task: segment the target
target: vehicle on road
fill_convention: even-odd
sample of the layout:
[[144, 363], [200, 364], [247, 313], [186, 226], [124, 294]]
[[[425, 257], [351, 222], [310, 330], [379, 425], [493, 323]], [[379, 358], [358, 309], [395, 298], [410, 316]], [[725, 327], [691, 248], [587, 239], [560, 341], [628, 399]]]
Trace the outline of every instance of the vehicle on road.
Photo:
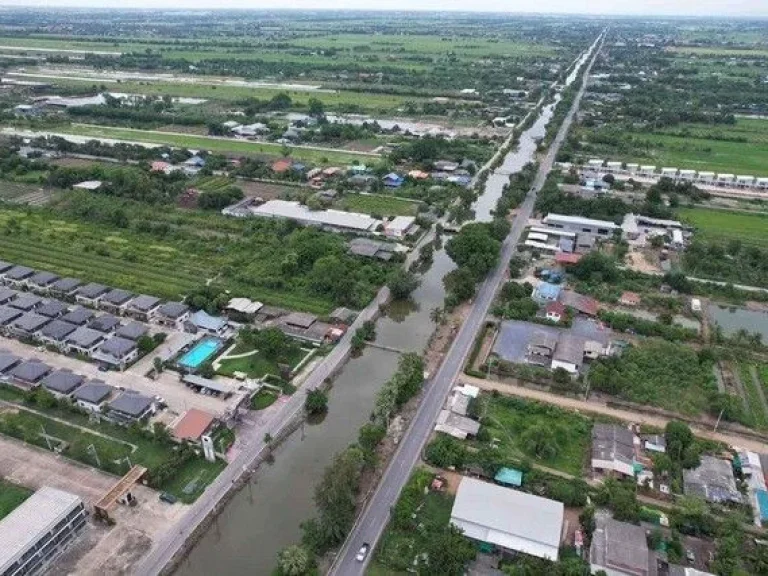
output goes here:
[[367, 556], [368, 552], [369, 552], [370, 546], [368, 543], [364, 543], [359, 550], [356, 556], [356, 560], [359, 562], [363, 562]]
[[167, 492], [163, 492], [159, 494], [159, 499], [164, 502], [170, 504], [174, 504], [177, 502], [177, 498], [174, 495]]

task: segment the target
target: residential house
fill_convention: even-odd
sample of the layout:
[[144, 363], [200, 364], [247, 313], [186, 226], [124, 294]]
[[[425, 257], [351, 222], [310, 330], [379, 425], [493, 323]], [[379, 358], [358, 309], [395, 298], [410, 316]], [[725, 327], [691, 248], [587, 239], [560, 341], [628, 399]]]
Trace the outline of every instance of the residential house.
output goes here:
[[558, 339], [556, 348], [552, 356], [551, 370], [562, 368], [573, 375], [577, 375], [583, 363], [584, 355], [584, 341], [580, 338], [571, 335], [567, 333], [562, 333]]
[[75, 390], [72, 397], [77, 406], [87, 411], [97, 413], [102, 411], [102, 407], [112, 394], [114, 388], [106, 384], [100, 380], [91, 380]]
[[527, 357], [528, 362], [540, 365], [549, 365], [553, 354], [557, 345], [557, 341], [555, 337], [546, 332], [541, 331], [533, 334], [528, 344]]
[[0, 280], [4, 285], [5, 281], [5, 274], [15, 266], [14, 264], [4, 261], [0, 261]]
[[594, 317], [597, 315], [599, 309], [599, 305], [598, 301], [591, 297], [585, 296], [573, 291], [565, 290], [561, 292], [559, 300], [568, 308], [572, 308], [579, 313], [587, 316]]
[[687, 469], [683, 470], [684, 484], [684, 493], [702, 498], [710, 502], [721, 504], [727, 503], [740, 504], [743, 500], [742, 496], [737, 487], [735, 482], [732, 465], [730, 461], [710, 456], [702, 456], [698, 467], [694, 469]]
[[579, 234], [590, 234], [600, 238], [611, 238], [615, 230], [621, 229], [614, 222], [592, 219], [579, 216], [562, 215], [550, 213], [541, 221], [545, 226]]
[[88, 326], [90, 328], [98, 331], [106, 335], [112, 334], [120, 325], [120, 320], [116, 317], [109, 314], [103, 315], [93, 319]]
[[463, 440], [469, 437], [474, 438], [479, 431], [480, 427], [479, 422], [460, 414], [456, 413], [449, 409], [443, 409], [438, 416], [435, 428], [435, 430], [449, 435], [455, 438]]
[[153, 321], [156, 310], [158, 309], [161, 303], [160, 299], [153, 296], [145, 295], [139, 295], [128, 302], [125, 312], [127, 315], [137, 320], [144, 322], [149, 322]]
[[253, 320], [255, 316], [263, 306], [263, 303], [256, 301], [252, 301], [247, 298], [232, 298], [229, 302], [226, 309], [234, 318], [244, 319], [247, 321]]
[[89, 357], [91, 357], [98, 347], [104, 340], [104, 334], [96, 330], [81, 326], [71, 333], [66, 340], [65, 345], [68, 352], [80, 354]]
[[52, 370], [49, 366], [37, 360], [28, 360], [20, 363], [8, 373], [11, 383], [20, 387], [27, 389], [33, 388], [39, 385], [41, 380]]
[[32, 291], [43, 294], [47, 294], [50, 287], [61, 278], [57, 275], [46, 271], [41, 271], [31, 276], [27, 281], [27, 287]]
[[7, 332], [9, 327], [11, 323], [23, 315], [22, 311], [6, 306], [0, 306], [0, 328], [3, 332]]
[[61, 317], [61, 320], [77, 326], [84, 326], [96, 315], [92, 310], [82, 307], [76, 307]]
[[158, 307], [155, 314], [156, 321], [162, 325], [179, 331], [183, 330], [184, 325], [190, 316], [190, 310], [187, 305], [179, 302], [168, 302]]
[[54, 346], [60, 349], [64, 349], [68, 336], [78, 328], [74, 325], [59, 319], [55, 319], [41, 329], [37, 335], [39, 341], [47, 345]]
[[625, 306], [633, 307], [638, 306], [641, 302], [641, 296], [634, 292], [626, 291], [622, 293], [620, 298], [619, 303]]
[[566, 307], [562, 303], [555, 301], [547, 304], [545, 308], [545, 318], [552, 322], [559, 323], [565, 317], [567, 312]]
[[66, 397], [70, 397], [73, 392], [84, 382], [85, 378], [68, 370], [61, 369], [52, 371], [43, 378], [41, 382], [42, 386], [49, 391], [55, 396], [61, 398]]
[[23, 360], [21, 358], [7, 351], [0, 350], [0, 374], [6, 374], [21, 362]]
[[93, 353], [92, 358], [101, 363], [122, 370], [124, 369], [138, 358], [138, 349], [136, 341], [116, 336], [109, 339], [105, 342]]
[[404, 238], [412, 232], [416, 218], [409, 216], [397, 216], [390, 221], [384, 223], [384, 235], [391, 238], [400, 239]]
[[33, 311], [44, 303], [43, 299], [38, 296], [28, 293], [22, 293], [7, 305], [11, 307], [25, 312], [29, 312]]
[[19, 295], [18, 291], [8, 288], [4, 287], [0, 287], [0, 305], [4, 305], [8, 303], [14, 299]]
[[15, 266], [4, 273], [4, 283], [12, 288], [21, 289], [25, 287], [27, 279], [34, 275], [35, 271], [31, 268], [24, 266]]
[[72, 189], [77, 190], [95, 191], [101, 188], [103, 184], [103, 182], [99, 180], [87, 180], [72, 185]]
[[292, 165], [292, 161], [287, 159], [279, 159], [272, 163], [271, 168], [272, 172], [279, 174], [285, 173], [289, 171]]
[[58, 298], [65, 299], [73, 298], [76, 292], [82, 285], [82, 281], [78, 279], [66, 277], [59, 280], [50, 285], [48, 289], [48, 293], [53, 296]]
[[649, 562], [651, 558], [647, 544], [646, 530], [640, 526], [617, 521], [609, 517], [607, 513], [597, 513], [595, 519], [595, 529], [592, 536], [589, 556], [592, 573], [603, 572], [609, 576], [648, 576], [650, 572]]
[[43, 302], [35, 311], [39, 314], [51, 318], [57, 318], [68, 312], [68, 306], [59, 300], [52, 299]]
[[151, 397], [145, 396], [133, 390], [125, 390], [116, 398], [107, 404], [109, 417], [120, 423], [130, 423], [144, 420], [151, 416], [155, 411], [155, 406], [154, 401]]
[[209, 433], [215, 427], [216, 419], [213, 415], [201, 410], [195, 408], [191, 408], [185, 412], [183, 416], [172, 426], [172, 436], [179, 441], [185, 441], [197, 444], [201, 442], [201, 437]]
[[557, 301], [560, 295], [561, 287], [557, 285], [546, 282], [540, 282], [533, 292], [531, 297], [536, 301], [540, 303], [545, 303]]
[[648, 451], [658, 453], [666, 453], [666, 441], [665, 436], [657, 434], [646, 434], [640, 436], [645, 450]]
[[136, 321], [132, 321], [127, 324], [122, 326], [115, 331], [115, 336], [122, 338], [128, 339], [133, 341], [137, 341], [144, 336], [148, 334], [149, 330], [145, 324]]
[[117, 315], [123, 315], [134, 294], [128, 291], [120, 289], [113, 289], [102, 296], [99, 302], [99, 307], [104, 310]]
[[626, 477], [634, 477], [634, 447], [635, 437], [631, 430], [620, 425], [595, 423], [592, 432], [592, 446], [591, 465], [593, 472], [600, 474], [618, 475]]
[[102, 296], [108, 292], [111, 289], [98, 283], [90, 283], [79, 288], [75, 294], [75, 300], [79, 303], [94, 308], [98, 307], [99, 302]]
[[459, 164], [455, 162], [443, 160], [434, 162], [433, 166], [435, 170], [442, 172], [454, 172], [459, 168]]
[[386, 175], [382, 177], [382, 181], [385, 187], [394, 188], [398, 188], [402, 186], [405, 180], [403, 176], [393, 172]]
[[11, 323], [8, 329], [9, 334], [18, 338], [29, 339], [34, 338], [39, 330], [52, 320], [51, 319], [33, 312], [29, 312], [24, 314]]
[[204, 310], [199, 310], [192, 314], [185, 323], [185, 329], [190, 332], [195, 333], [203, 333], [220, 337], [224, 335], [228, 328], [227, 320], [221, 317], [208, 315]]

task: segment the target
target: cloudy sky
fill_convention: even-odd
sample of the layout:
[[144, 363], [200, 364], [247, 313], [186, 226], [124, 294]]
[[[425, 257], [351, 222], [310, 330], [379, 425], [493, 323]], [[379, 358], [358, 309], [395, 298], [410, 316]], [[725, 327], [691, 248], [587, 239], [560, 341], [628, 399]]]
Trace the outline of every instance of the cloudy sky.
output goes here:
[[470, 2], [463, 0], [182, 0], [116, 0], [112, 3], [106, 3], [102, 0], [0, 0], [1, 6], [82, 6], [103, 8], [109, 6], [131, 8], [184, 8], [188, 9], [231, 8], [257, 9], [261, 8], [318, 9], [437, 10], [558, 13], [601, 14], [678, 15], [758, 16], [768, 18], [768, 0], [538, 0], [534, 2], [527, 0], [474, 0]]

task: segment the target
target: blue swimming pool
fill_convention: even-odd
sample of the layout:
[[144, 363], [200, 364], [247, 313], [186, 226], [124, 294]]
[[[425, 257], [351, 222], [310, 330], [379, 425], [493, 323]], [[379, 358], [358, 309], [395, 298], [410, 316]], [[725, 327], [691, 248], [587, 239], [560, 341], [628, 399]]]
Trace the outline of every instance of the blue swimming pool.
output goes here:
[[188, 351], [182, 355], [178, 362], [183, 367], [195, 370], [204, 363], [220, 349], [223, 344], [221, 340], [211, 337], [207, 337], [198, 342]]

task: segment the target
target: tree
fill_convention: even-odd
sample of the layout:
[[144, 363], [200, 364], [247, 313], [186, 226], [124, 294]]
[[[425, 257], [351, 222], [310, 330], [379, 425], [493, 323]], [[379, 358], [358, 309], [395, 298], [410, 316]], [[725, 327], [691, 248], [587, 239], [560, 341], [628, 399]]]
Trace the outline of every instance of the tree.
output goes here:
[[310, 98], [308, 101], [309, 111], [309, 115], [318, 118], [324, 116], [324, 104], [319, 99], [315, 98]]
[[160, 422], [154, 422], [152, 427], [154, 436], [158, 441], [165, 442], [169, 442], [171, 439], [171, 434], [169, 429], [164, 423]]
[[475, 547], [468, 539], [464, 537], [462, 531], [453, 524], [449, 524], [437, 533], [431, 533], [426, 545], [426, 560], [419, 567], [418, 573], [428, 576], [462, 576], [465, 572], [467, 564], [476, 557], [477, 551]]
[[358, 442], [364, 453], [367, 464], [373, 464], [375, 457], [375, 451], [380, 443], [386, 435], [386, 427], [370, 422], [362, 426], [358, 435]]
[[300, 545], [292, 545], [280, 551], [278, 555], [278, 569], [280, 576], [302, 576], [308, 573], [312, 567], [312, 559], [308, 550]]
[[572, 378], [569, 372], [561, 367], [557, 367], [553, 372], [553, 379], [556, 384], [563, 385], [569, 384], [572, 382]]
[[666, 424], [665, 431], [666, 452], [674, 460], [681, 461], [685, 452], [694, 441], [694, 436], [689, 426], [683, 422], [672, 420]]
[[313, 415], [321, 414], [327, 412], [328, 406], [328, 394], [324, 391], [316, 388], [308, 391], [305, 401], [305, 410], [308, 414]]
[[164, 366], [163, 360], [159, 356], [155, 356], [153, 360], [153, 365], [156, 373], [159, 374], [163, 372]]
[[468, 268], [460, 267], [448, 273], [443, 279], [444, 285], [448, 294], [446, 297], [446, 304], [450, 309], [451, 305], [456, 305], [473, 297], [475, 293], [476, 280], [473, 274]]
[[560, 451], [560, 447], [556, 437], [551, 427], [541, 423], [532, 426], [523, 433], [521, 439], [525, 451], [539, 459], [550, 459], [555, 457]]
[[277, 360], [290, 344], [289, 338], [280, 330], [274, 327], [269, 327], [258, 332], [257, 341], [257, 349], [268, 358]]
[[394, 299], [399, 300], [407, 299], [410, 295], [419, 285], [419, 280], [413, 273], [409, 272], [399, 266], [389, 279], [387, 284]]
[[460, 268], [467, 268], [472, 274], [476, 281], [481, 279], [492, 270], [499, 258], [501, 243], [491, 235], [490, 226], [485, 223], [473, 223], [463, 226], [459, 232], [446, 243], [446, 252]]

